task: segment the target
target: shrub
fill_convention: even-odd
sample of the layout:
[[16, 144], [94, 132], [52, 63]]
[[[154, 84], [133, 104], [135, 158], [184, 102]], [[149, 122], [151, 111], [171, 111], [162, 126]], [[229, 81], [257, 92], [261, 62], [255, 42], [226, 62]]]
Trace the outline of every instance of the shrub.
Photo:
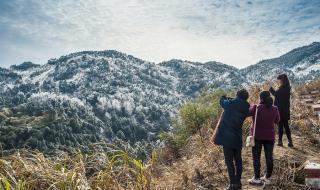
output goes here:
[[160, 135], [160, 139], [164, 140], [168, 146], [176, 150], [181, 149], [187, 142], [189, 138], [194, 134], [199, 133], [202, 141], [204, 134], [201, 133], [203, 127], [212, 127], [214, 122], [216, 123], [220, 114], [222, 110], [219, 104], [219, 97], [226, 94], [230, 95], [233, 93], [229, 92], [228, 93], [223, 90], [217, 90], [213, 92], [202, 92], [200, 96], [193, 100], [189, 100], [182, 104], [178, 110], [177, 117], [173, 119], [172, 126], [172, 132], [168, 133], [163, 133]]

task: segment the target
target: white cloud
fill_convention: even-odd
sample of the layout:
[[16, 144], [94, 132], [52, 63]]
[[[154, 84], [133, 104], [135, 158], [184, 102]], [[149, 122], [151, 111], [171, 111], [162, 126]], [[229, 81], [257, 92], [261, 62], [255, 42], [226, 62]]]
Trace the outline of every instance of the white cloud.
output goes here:
[[237, 67], [243, 67], [254, 63], [262, 59], [277, 56], [298, 46], [320, 40], [320, 16], [319, 12], [320, 2], [315, 0], [305, 1], [300, 0], [282, 1], [243, 1], [229, 0], [225, 1], [219, 0], [164, 0], [160, 1], [152, 0], [69, 0], [59, 1], [45, 0], [41, 1], [31, 0], [15, 0], [0, 3], [0, 23], [5, 29], [0, 39], [7, 38], [8, 34], [19, 36], [0, 45], [0, 49], [8, 52], [0, 53], [0, 59], [5, 58], [9, 62], [17, 59], [10, 59], [10, 55], [18, 52], [19, 58], [44, 62], [51, 57], [56, 57], [64, 54], [82, 50], [93, 50], [116, 49], [150, 61], [158, 62], [174, 58], [186, 59], [201, 62], [215, 60], [230, 64]]

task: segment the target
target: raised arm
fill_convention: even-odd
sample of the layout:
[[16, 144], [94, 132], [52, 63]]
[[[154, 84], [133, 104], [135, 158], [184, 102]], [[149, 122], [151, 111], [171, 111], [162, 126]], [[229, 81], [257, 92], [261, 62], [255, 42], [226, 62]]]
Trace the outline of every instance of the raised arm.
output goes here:
[[228, 107], [229, 107], [230, 104], [232, 99], [225, 96], [221, 96], [220, 99], [219, 104], [220, 102], [221, 107], [225, 109]]
[[270, 87], [269, 92], [274, 96], [278, 96], [279, 92], [279, 90], [276, 91], [276, 89], [275, 91], [273, 87]]

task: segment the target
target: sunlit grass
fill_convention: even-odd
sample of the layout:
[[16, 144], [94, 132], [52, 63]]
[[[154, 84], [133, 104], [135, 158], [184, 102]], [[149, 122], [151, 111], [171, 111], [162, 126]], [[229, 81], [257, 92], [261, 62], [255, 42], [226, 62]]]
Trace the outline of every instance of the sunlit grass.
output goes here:
[[78, 153], [71, 155], [63, 153], [54, 157], [45, 157], [41, 152], [28, 150], [21, 150], [10, 156], [1, 157], [0, 162], [0, 190], [9, 190], [53, 189], [73, 190], [84, 189], [115, 189], [119, 190], [124, 189], [149, 189], [151, 179], [147, 169], [155, 162], [155, 156], [154, 154], [148, 163], [144, 163], [140, 160], [134, 158], [124, 151], [115, 149], [115, 147], [110, 146], [108, 151], [89, 154]]

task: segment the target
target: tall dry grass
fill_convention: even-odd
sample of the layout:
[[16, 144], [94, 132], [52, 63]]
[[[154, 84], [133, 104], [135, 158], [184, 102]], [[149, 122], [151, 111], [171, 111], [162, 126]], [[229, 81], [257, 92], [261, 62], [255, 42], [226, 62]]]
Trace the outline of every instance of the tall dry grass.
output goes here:
[[0, 158], [0, 189], [11, 190], [38, 190], [43, 189], [58, 190], [84, 190], [89, 189], [98, 190], [102, 189], [119, 190], [137, 189], [142, 190], [150, 188], [151, 177], [149, 171], [155, 161], [155, 157], [154, 152], [148, 163], [145, 164], [129, 155], [128, 153], [110, 145], [107, 151], [101, 152], [94, 152], [91, 154], [76, 153], [72, 155], [66, 153], [62, 153], [53, 157], [46, 157], [40, 151], [21, 150], [12, 155]]

